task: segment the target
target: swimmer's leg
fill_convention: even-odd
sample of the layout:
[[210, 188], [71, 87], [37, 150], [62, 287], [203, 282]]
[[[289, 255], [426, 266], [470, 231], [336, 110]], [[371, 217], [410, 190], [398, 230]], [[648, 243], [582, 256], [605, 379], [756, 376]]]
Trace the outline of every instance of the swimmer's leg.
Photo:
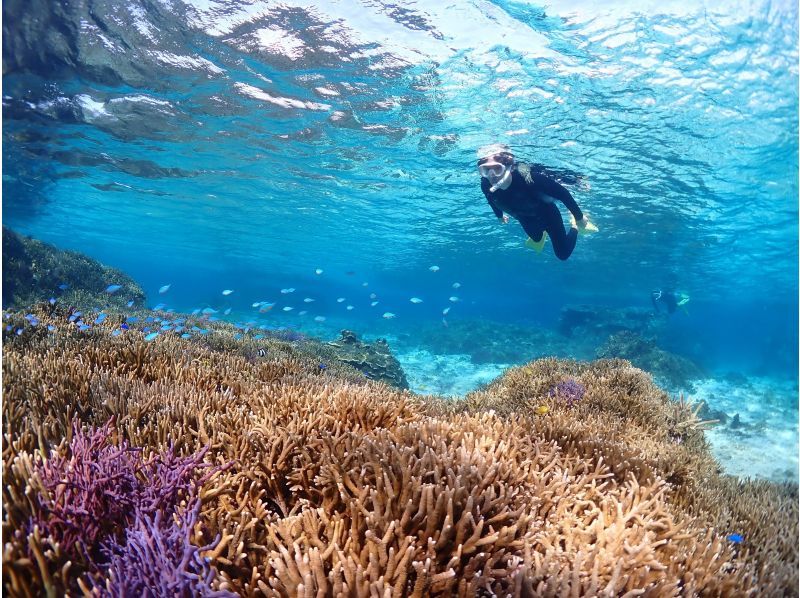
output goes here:
[[560, 210], [553, 204], [548, 204], [542, 211], [542, 216], [545, 225], [544, 229], [550, 236], [555, 255], [561, 260], [565, 260], [569, 258], [575, 247], [578, 235], [578, 229], [574, 227], [570, 228], [569, 233], [565, 229], [562, 216]]

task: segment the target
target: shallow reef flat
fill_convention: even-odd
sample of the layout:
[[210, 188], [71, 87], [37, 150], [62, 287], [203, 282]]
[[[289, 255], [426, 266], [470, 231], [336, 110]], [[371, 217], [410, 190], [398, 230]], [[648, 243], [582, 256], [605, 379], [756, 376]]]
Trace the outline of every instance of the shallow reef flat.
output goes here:
[[124, 315], [111, 314], [87, 331], [66, 325], [59, 306], [42, 304], [8, 318], [34, 317], [38, 325], [4, 333], [3, 386], [3, 575], [5, 592], [15, 596], [99, 595], [436, 596], [510, 595], [515, 596], [797, 596], [798, 579], [798, 486], [724, 477], [708, 446], [698, 406], [670, 399], [645, 373], [623, 360], [578, 361], [543, 359], [507, 370], [500, 378], [460, 400], [418, 395], [369, 379], [349, 365], [330, 358], [333, 347], [296, 340], [236, 338], [234, 326], [217, 322], [214, 334], [187, 338], [164, 334], [147, 343], [136, 326], [114, 336]]
[[[739, 377], [728, 381], [724, 375], [717, 378], [694, 378], [687, 388], [669, 388], [662, 378], [653, 378], [659, 387], [667, 388], [670, 397], [678, 397], [682, 392], [692, 403], [701, 404], [700, 417], [718, 422], [705, 429], [705, 435], [710, 444], [712, 453], [727, 473], [736, 476], [798, 483], [798, 424], [796, 400], [797, 394], [797, 381], [771, 377]], [[438, 394], [456, 398], [463, 397], [476, 388], [490, 383], [514, 364], [508, 363], [474, 363], [468, 354], [435, 354], [423, 348], [397, 350], [397, 358], [409, 381], [410, 390], [422, 394]]]

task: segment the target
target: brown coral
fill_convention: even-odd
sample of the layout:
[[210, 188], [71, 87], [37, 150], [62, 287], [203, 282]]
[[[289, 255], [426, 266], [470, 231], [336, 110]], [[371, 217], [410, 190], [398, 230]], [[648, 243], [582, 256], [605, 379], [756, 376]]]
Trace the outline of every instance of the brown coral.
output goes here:
[[[668, 400], [641, 372], [618, 360], [590, 364], [545, 360], [509, 372], [504, 378], [460, 404], [427, 401], [360, 378], [342, 365], [320, 372], [318, 355], [280, 343], [236, 342], [222, 324], [213, 343], [167, 337], [146, 345], [136, 333], [112, 338], [112, 316], [88, 335], [60, 328], [48, 335], [42, 330], [7, 341], [4, 351], [4, 585], [13, 595], [37, 595], [54, 586], [79, 591], [80, 572], [66, 566], [46, 537], [13, 535], [28, 520], [32, 454], [46, 455], [69, 435], [73, 416], [97, 427], [115, 416], [119, 435], [136, 446], [158, 449], [171, 444], [184, 455], [209, 445], [208, 461], [232, 465], [203, 486], [201, 520], [194, 532], [197, 545], [209, 544], [218, 533], [223, 540], [207, 555], [218, 572], [218, 585], [245, 595], [636, 595], [643, 591], [652, 596], [760, 594], [792, 590], [796, 577], [797, 547], [789, 541], [770, 544], [770, 535], [796, 530], [797, 502], [769, 485], [734, 487], [718, 475], [700, 430], [690, 425], [691, 409]], [[587, 387], [586, 397], [570, 411], [547, 396], [551, 384], [572, 375]], [[741, 552], [724, 539], [733, 526], [748, 538]], [[534, 414], [542, 402], [551, 408], [546, 417]], [[267, 346], [266, 355], [253, 358], [253, 350]], [[683, 436], [679, 444], [670, 439], [675, 431]]]

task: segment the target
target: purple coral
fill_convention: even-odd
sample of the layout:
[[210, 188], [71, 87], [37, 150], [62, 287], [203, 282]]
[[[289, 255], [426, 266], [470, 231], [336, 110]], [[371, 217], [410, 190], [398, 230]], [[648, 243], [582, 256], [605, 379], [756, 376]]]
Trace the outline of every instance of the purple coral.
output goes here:
[[197, 522], [200, 508], [200, 501], [195, 498], [181, 514], [165, 519], [160, 510], [152, 517], [137, 512], [133, 528], [128, 528], [124, 544], [112, 539], [104, 549], [110, 560], [104, 587], [97, 587], [96, 592], [101, 597], [134, 596], [150, 597], [169, 596], [188, 598], [199, 596], [221, 598], [236, 597], [232, 592], [213, 589], [212, 585], [215, 575], [215, 571], [201, 553], [215, 548], [220, 541], [219, 537], [210, 545], [198, 547], [191, 544], [191, 533]]
[[186, 457], [176, 457], [171, 449], [144, 462], [140, 449], [130, 447], [123, 440], [118, 447], [110, 443], [113, 419], [100, 428], [85, 432], [73, 421], [73, 435], [66, 457], [56, 453], [35, 468], [45, 491], [36, 497], [34, 512], [29, 522], [29, 529], [38, 526], [42, 533], [59, 543], [63, 551], [72, 558], [79, 557], [91, 563], [102, 557], [97, 550], [99, 543], [131, 525], [137, 515], [172, 514], [181, 499], [190, 497], [197, 485], [205, 481], [196, 479], [195, 470], [211, 466], [202, 462], [207, 449]]
[[549, 394], [551, 397], [555, 397], [566, 402], [567, 407], [572, 407], [583, 398], [586, 390], [584, 386], [573, 379], [568, 379], [568, 380], [560, 382], [551, 388]]

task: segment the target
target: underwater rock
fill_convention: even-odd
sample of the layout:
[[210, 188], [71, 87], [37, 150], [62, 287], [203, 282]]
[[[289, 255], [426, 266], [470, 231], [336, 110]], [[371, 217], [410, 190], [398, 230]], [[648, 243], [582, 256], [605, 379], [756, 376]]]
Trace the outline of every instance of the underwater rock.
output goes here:
[[647, 339], [632, 331], [624, 331], [611, 335], [608, 339], [596, 352], [597, 358], [615, 358], [626, 359], [636, 366], [650, 373], [671, 388], [690, 388], [691, 381], [704, 376], [702, 370], [689, 359], [660, 349], [653, 340]]
[[[51, 245], [28, 237], [24, 237], [3, 226], [2, 283], [2, 307], [29, 305], [55, 298], [60, 302], [83, 307], [96, 306], [115, 306], [123, 309], [130, 300], [135, 308], [143, 306], [145, 301], [145, 292], [133, 279], [119, 270], [105, 266], [95, 260], [76, 252], [61, 250]], [[117, 289], [113, 292], [105, 292], [109, 287]]]
[[569, 337], [595, 338], [594, 345], [598, 345], [610, 335], [623, 331], [633, 332], [642, 335], [650, 335], [655, 333], [663, 321], [654, 317], [652, 310], [634, 307], [622, 308], [610, 308], [587, 305], [569, 305], [561, 309], [559, 321], [559, 329], [562, 334]]
[[370, 379], [384, 382], [396, 388], [405, 389], [409, 388], [406, 376], [399, 362], [392, 353], [385, 339], [379, 338], [373, 343], [366, 343], [358, 339], [355, 332], [342, 329], [340, 338], [327, 344], [334, 349], [335, 359], [349, 365], [362, 372]]

